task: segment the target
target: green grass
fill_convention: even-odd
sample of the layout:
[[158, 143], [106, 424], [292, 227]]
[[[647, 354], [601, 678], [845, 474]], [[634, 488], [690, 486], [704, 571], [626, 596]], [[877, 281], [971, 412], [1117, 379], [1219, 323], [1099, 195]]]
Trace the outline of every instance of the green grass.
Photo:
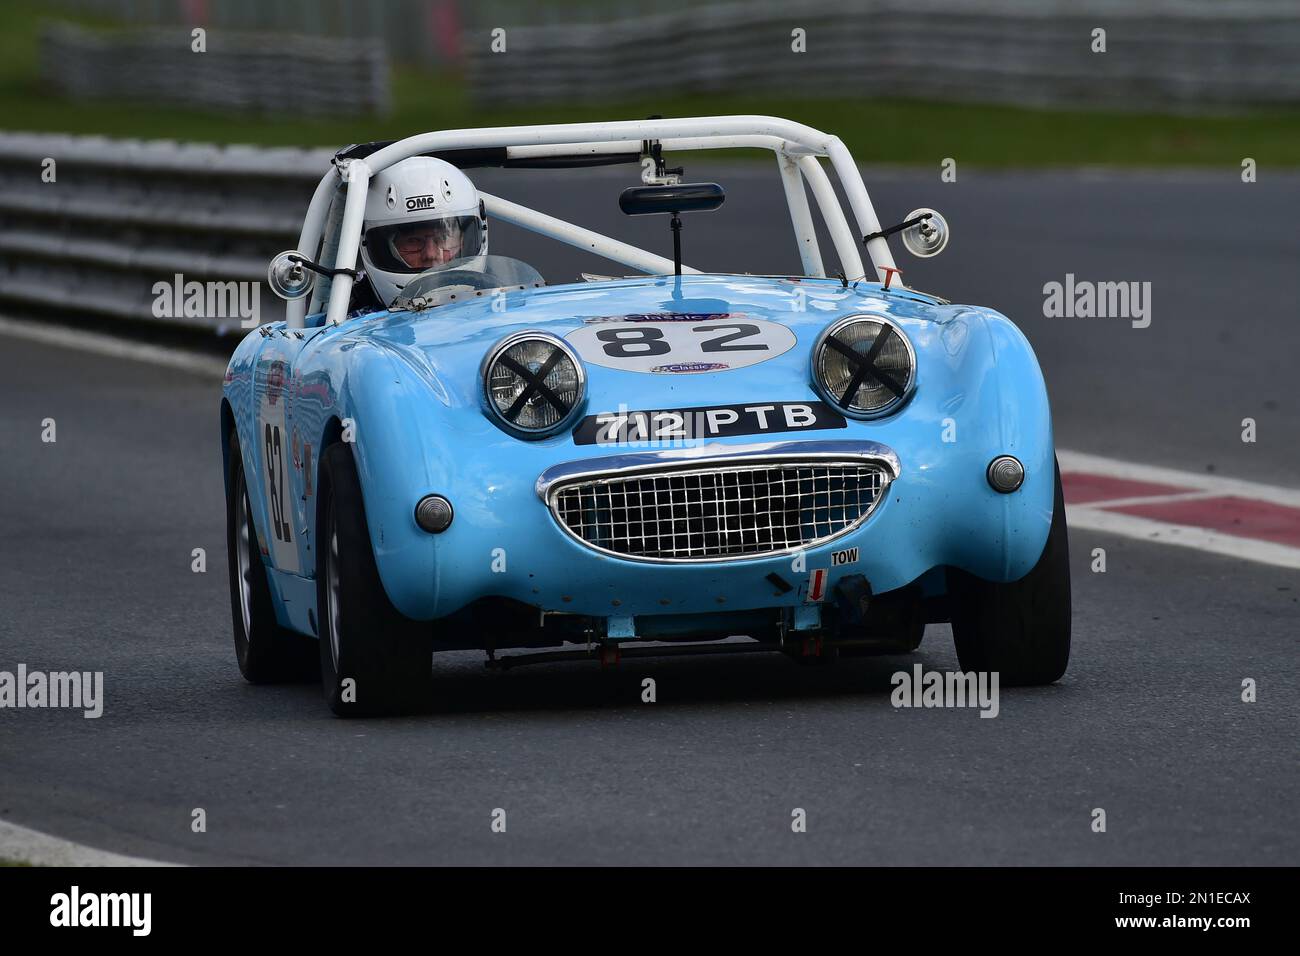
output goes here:
[[0, 858], [0, 867], [29, 867], [33, 865], [29, 862], [12, 860], [4, 858]]
[[[1243, 157], [1254, 157], [1262, 168], [1300, 167], [1300, 109], [1205, 117], [1025, 109], [996, 106], [922, 102], [775, 98], [756, 94], [682, 96], [591, 105], [555, 104], [547, 106], [475, 108], [458, 78], [398, 68], [393, 77], [393, 113], [386, 117], [328, 120], [294, 119], [291, 106], [276, 116], [205, 114], [187, 110], [121, 102], [68, 102], [44, 91], [37, 76], [36, 50], [44, 9], [24, 0], [0, 13], [0, 125], [7, 129], [266, 145], [337, 146], [352, 142], [393, 138], [432, 129], [646, 117], [741, 113], [781, 115], [839, 135], [859, 161], [934, 166], [951, 156], [962, 166], [1015, 167], [1095, 165], [1239, 167]], [[187, 43], [187, 30], [177, 29]]]

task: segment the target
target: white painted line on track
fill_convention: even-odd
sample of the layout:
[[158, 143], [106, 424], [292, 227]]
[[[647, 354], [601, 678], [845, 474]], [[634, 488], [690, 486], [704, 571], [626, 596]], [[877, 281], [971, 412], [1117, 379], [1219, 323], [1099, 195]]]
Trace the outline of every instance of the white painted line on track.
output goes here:
[[1104, 507], [1110, 509], [1139, 505], [1160, 504], [1174, 502], [1193, 501], [1221, 497], [1218, 492], [1202, 491], [1188, 491], [1175, 493], [1100, 500], [1081, 503], [1081, 507], [1097, 508]]
[[1117, 508], [1196, 501], [1211, 498], [1230, 497], [1288, 508], [1300, 508], [1300, 490], [1224, 477], [1136, 463], [1066, 450], [1058, 450], [1057, 455], [1063, 475], [1080, 474], [1176, 487], [1183, 490], [1145, 496], [1092, 500], [1076, 504], [1067, 503], [1067, 521], [1070, 527], [1092, 530], [1155, 543], [1169, 544], [1281, 567], [1300, 569], [1300, 548], [1253, 536], [1229, 534], [1209, 528], [1175, 523], [1119, 512]]
[[172, 866], [176, 864], [116, 854], [92, 848], [5, 821], [0, 820], [0, 859], [22, 862], [42, 866], [75, 867], [133, 867]]
[[[1062, 473], [1079, 472], [1142, 482], [1177, 486], [1192, 491], [1235, 496], [1291, 507], [1300, 508], [1300, 489], [1288, 488], [1238, 479], [1142, 464], [1073, 451], [1058, 449], [1057, 455]], [[1098, 506], [1110, 502], [1097, 502]]]
[[1219, 533], [1208, 529], [1162, 522], [1085, 506], [1066, 504], [1067, 522], [1069, 527], [1101, 532], [1154, 543], [1175, 545], [1240, 559], [1293, 569], [1300, 569], [1300, 549], [1268, 541]]
[[20, 321], [0, 317], [0, 334], [54, 346], [76, 349], [115, 358], [143, 362], [220, 378], [224, 375], [227, 363], [220, 359], [180, 348], [172, 348], [118, 338], [107, 334], [34, 322]]

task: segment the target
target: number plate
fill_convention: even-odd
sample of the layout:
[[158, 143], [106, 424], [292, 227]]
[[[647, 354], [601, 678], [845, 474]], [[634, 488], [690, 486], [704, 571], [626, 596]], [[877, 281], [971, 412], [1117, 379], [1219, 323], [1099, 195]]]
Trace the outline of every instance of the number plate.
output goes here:
[[842, 428], [846, 427], [846, 419], [829, 405], [818, 401], [801, 402], [755, 403], [740, 405], [599, 413], [583, 418], [573, 433], [575, 445], [678, 442], [690, 439], [706, 439], [731, 436]]

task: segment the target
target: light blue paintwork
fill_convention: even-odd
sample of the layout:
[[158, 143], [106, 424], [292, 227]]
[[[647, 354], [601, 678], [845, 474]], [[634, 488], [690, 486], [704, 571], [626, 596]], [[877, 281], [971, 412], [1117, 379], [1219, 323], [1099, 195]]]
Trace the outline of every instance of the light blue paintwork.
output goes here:
[[[503, 310], [485, 298], [414, 313], [380, 313], [329, 328], [286, 330], [281, 323], [250, 332], [231, 358], [223, 394], [241, 439], [253, 508], [281, 623], [310, 635], [315, 601], [315, 493], [321, 446], [350, 418], [374, 553], [386, 590], [399, 611], [421, 621], [446, 616], [482, 595], [505, 596], [552, 611], [616, 618], [613, 632], [626, 636], [628, 616], [642, 624], [651, 616], [805, 607], [807, 574], [793, 573], [790, 556], [679, 565], [649, 564], [610, 557], [580, 545], [560, 530], [534, 488], [539, 474], [552, 465], [640, 448], [575, 444], [569, 432], [535, 443], [510, 437], [484, 416], [478, 369], [486, 351], [510, 330], [544, 329], [562, 336], [582, 326], [585, 317], [661, 312], [739, 312], [788, 326], [798, 343], [783, 355], [749, 367], [693, 374], [647, 374], [586, 365], [589, 395], [585, 412], [818, 399], [810, 382], [810, 350], [820, 330], [839, 317], [866, 310], [887, 314], [908, 335], [917, 356], [917, 387], [895, 415], [841, 429], [712, 439], [724, 445], [821, 439], [875, 441], [895, 451], [902, 471], [868, 521], [847, 536], [804, 553], [808, 568], [829, 567], [828, 591], [843, 574], [864, 574], [876, 594], [900, 588], [947, 564], [999, 582], [1028, 573], [1044, 549], [1053, 509], [1053, 440], [1046, 388], [1030, 345], [1009, 319], [990, 309], [940, 303], [922, 294], [864, 283], [845, 289], [838, 280], [705, 275], [641, 278], [510, 292]], [[269, 548], [265, 411], [284, 416], [291, 549]], [[429, 492], [446, 496], [456, 509], [453, 525], [442, 535], [425, 534], [414, 522], [413, 505]], [[1018, 493], [999, 495], [986, 484], [985, 467], [998, 454], [1016, 455], [1028, 474]], [[859, 547], [857, 564], [831, 568], [830, 551]], [[799, 587], [779, 597], [765, 577], [774, 570]], [[310, 444], [311, 492], [304, 481], [305, 445]]]

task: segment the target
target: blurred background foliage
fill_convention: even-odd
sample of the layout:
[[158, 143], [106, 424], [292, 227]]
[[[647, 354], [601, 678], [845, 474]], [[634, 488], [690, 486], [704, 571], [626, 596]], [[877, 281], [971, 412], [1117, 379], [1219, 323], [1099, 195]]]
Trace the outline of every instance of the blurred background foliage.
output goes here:
[[[367, 4], [327, 0], [270, 0], [220, 3], [197, 0], [68, 0], [44, 3], [12, 0], [0, 12], [0, 124], [4, 129], [265, 145], [337, 146], [345, 143], [398, 137], [429, 129], [733, 113], [764, 113], [785, 116], [840, 135], [860, 162], [934, 165], [937, 157], [958, 156], [964, 164], [992, 167], [1102, 165], [1143, 166], [1238, 166], [1245, 155], [1268, 167], [1300, 165], [1300, 108], [1279, 108], [1166, 112], [1031, 108], [973, 103], [743, 91], [670, 92], [600, 102], [478, 103], [471, 95], [464, 65], [464, 43], [490, 44], [492, 24], [565, 23], [568, 19], [635, 14], [638, 8], [576, 0], [539, 5], [505, 0], [487, 4], [441, 0], [392, 0]], [[205, 25], [210, 35], [224, 29], [384, 37], [389, 55], [391, 110], [383, 116], [307, 117], [294, 109], [295, 96], [311, 96], [310, 89], [284, 89], [282, 110], [265, 116], [236, 111], [218, 112], [138, 101], [76, 101], [61, 95], [42, 75], [39, 53], [43, 29], [56, 20], [107, 32], [146, 25], [175, 31], [178, 45], [189, 46], [191, 25]], [[673, 69], [666, 50], [663, 69]]]

